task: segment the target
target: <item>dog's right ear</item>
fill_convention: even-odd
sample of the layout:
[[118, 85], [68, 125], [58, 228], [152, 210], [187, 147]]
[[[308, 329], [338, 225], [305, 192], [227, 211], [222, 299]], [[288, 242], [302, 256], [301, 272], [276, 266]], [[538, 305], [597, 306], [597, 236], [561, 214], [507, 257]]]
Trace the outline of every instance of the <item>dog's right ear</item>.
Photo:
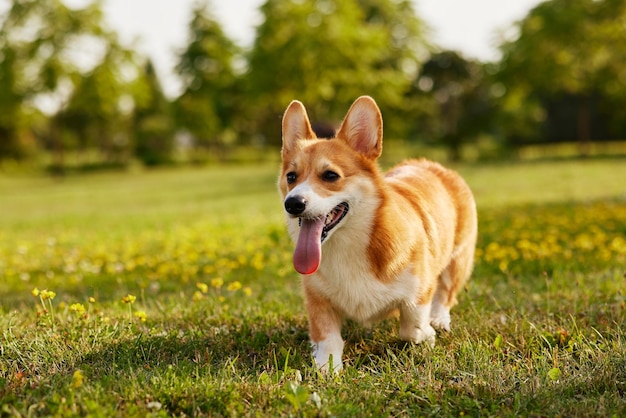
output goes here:
[[282, 122], [282, 154], [284, 155], [293, 149], [297, 141], [303, 139], [315, 139], [316, 136], [312, 128], [305, 108], [301, 102], [294, 100], [290, 104], [285, 112]]

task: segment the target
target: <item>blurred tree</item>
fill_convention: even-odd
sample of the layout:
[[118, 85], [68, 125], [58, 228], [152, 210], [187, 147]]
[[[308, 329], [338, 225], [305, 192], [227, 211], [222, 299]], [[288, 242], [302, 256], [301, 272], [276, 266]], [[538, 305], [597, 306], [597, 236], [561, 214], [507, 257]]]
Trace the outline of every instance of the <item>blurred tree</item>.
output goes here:
[[174, 102], [176, 125], [192, 134], [195, 146], [207, 148], [220, 155], [224, 145], [234, 140], [233, 121], [237, 114], [240, 98], [239, 81], [235, 69], [235, 62], [240, 49], [226, 36], [221, 27], [209, 11], [211, 6], [208, 0], [195, 5], [189, 29], [189, 42], [185, 50], [180, 55], [176, 69], [183, 82], [183, 94]]
[[249, 58], [248, 88], [252, 98], [251, 104], [254, 108], [249, 113], [256, 116], [256, 132], [262, 132], [274, 145], [280, 142], [280, 116], [289, 102], [296, 98], [304, 102], [314, 120], [336, 122], [344, 115], [347, 107], [356, 97], [365, 94], [374, 96], [385, 115], [387, 136], [403, 135], [410, 120], [406, 117], [415, 105], [405, 97], [411, 82], [418, 70], [420, 61], [426, 50], [423, 34], [423, 25], [414, 12], [410, 1], [379, 0], [313, 0], [295, 1], [267, 0], [261, 8], [265, 20], [257, 29], [257, 37]]
[[156, 165], [171, 162], [174, 145], [174, 128], [171, 113], [171, 104], [163, 93], [156, 73], [151, 61], [148, 61], [138, 81], [139, 85], [133, 117], [133, 130], [135, 138], [134, 155], [146, 165]]
[[452, 161], [460, 161], [462, 157], [462, 146], [475, 139], [480, 133], [487, 132], [490, 126], [490, 119], [493, 113], [494, 103], [492, 95], [491, 84], [486, 76], [485, 68], [483, 64], [463, 58], [460, 54], [454, 51], [444, 51], [432, 55], [430, 59], [425, 63], [416, 82], [416, 88], [424, 93], [431, 100], [430, 115], [424, 126], [435, 138], [440, 138], [448, 149], [449, 157]]
[[501, 45], [502, 57], [498, 78], [507, 89], [507, 96], [525, 97], [517, 103], [521, 106], [533, 103], [542, 107], [543, 113], [532, 112], [538, 116], [536, 123], [553, 116], [549, 102], [573, 103], [576, 107], [574, 126], [583, 152], [592, 135], [592, 112], [599, 97], [607, 99], [626, 98], [626, 27], [626, 3], [622, 0], [551, 0], [537, 5], [517, 26], [519, 37]]
[[44, 145], [55, 151], [57, 166], [62, 167], [64, 151], [67, 146], [88, 146], [94, 141], [110, 153], [114, 149], [116, 134], [112, 129], [118, 125], [119, 120], [111, 119], [120, 115], [120, 98], [124, 95], [125, 73], [135, 65], [136, 57], [119, 46], [115, 35], [104, 28], [100, 1], [95, 1], [82, 8], [69, 8], [61, 0], [12, 0], [8, 14], [0, 25], [0, 80], [3, 90], [0, 106], [2, 113], [0, 120], [0, 133], [4, 145], [0, 150], [0, 158], [19, 155], [19, 147], [32, 129], [29, 125], [29, 118], [41, 112], [53, 117], [47, 130], [38, 130], [36, 134], [44, 140]]
[[65, 146], [83, 151], [91, 149], [99, 150], [104, 161], [109, 164], [125, 164], [130, 157], [130, 142], [128, 124], [134, 101], [132, 86], [134, 81], [123, 76], [123, 71], [135, 73], [138, 69], [132, 53], [123, 49], [114, 42], [110, 42], [102, 59], [92, 70], [75, 79], [73, 90], [65, 105], [51, 118], [56, 135], [60, 135]]
[[[75, 65], [66, 59], [69, 52], [67, 46], [71, 38], [94, 31], [91, 25], [98, 16], [99, 11], [92, 7], [74, 13], [59, 1], [13, 0], [8, 15], [3, 21], [0, 30], [2, 38], [2, 57], [1, 74], [3, 93], [1, 102], [3, 116], [0, 122], [4, 145], [0, 157], [15, 157], [20, 155], [21, 138], [27, 129], [25, 125], [26, 116], [41, 100], [49, 107], [55, 107], [67, 92], [67, 79], [78, 70]], [[57, 109], [46, 109], [53, 112]]]
[[0, 30], [0, 138], [0, 160], [7, 158], [15, 159], [23, 157], [26, 151], [24, 146], [21, 142], [19, 132], [23, 125], [21, 122], [22, 116], [20, 107], [21, 101], [21, 96], [17, 88], [15, 77], [16, 77], [15, 70], [16, 52], [8, 42], [6, 32]]

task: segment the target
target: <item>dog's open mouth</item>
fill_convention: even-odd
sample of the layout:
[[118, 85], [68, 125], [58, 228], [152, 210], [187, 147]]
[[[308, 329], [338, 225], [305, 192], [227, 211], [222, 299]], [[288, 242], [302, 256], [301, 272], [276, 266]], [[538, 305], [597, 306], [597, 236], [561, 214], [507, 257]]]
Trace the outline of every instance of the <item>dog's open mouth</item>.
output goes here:
[[320, 240], [322, 242], [325, 240], [328, 234], [335, 226], [339, 224], [349, 211], [349, 206], [347, 202], [342, 202], [334, 208], [331, 212], [327, 214], [325, 219], [321, 237]]
[[327, 237], [329, 232], [339, 224], [349, 211], [349, 204], [343, 201], [324, 217], [320, 217], [311, 219], [305, 218], [300, 218], [300, 231], [294, 254], [294, 266], [299, 273], [306, 274], [312, 274], [317, 270], [321, 261], [321, 244]]

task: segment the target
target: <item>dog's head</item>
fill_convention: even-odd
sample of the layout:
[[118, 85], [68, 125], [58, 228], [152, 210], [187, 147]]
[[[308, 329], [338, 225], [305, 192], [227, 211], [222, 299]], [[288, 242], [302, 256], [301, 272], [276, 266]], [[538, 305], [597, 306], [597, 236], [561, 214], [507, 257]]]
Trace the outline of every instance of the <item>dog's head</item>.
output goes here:
[[320, 265], [322, 243], [349, 221], [363, 199], [364, 189], [371, 188], [371, 179], [377, 168], [375, 162], [382, 152], [382, 116], [374, 100], [367, 96], [362, 96], [352, 104], [335, 137], [331, 139], [317, 139], [303, 105], [298, 101], [293, 101], [288, 107], [282, 120], [282, 169], [278, 184], [284, 199], [284, 205], [292, 236], [296, 242], [294, 257], [294, 266], [301, 274], [313, 274]]

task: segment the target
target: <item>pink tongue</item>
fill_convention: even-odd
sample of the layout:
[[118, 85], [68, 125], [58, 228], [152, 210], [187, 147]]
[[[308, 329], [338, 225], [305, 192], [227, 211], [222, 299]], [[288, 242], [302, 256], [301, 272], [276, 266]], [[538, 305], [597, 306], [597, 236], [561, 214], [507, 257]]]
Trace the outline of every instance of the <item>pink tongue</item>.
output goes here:
[[318, 268], [321, 261], [321, 237], [324, 226], [324, 218], [310, 220], [302, 219], [300, 231], [293, 258], [293, 263], [295, 268], [299, 273], [307, 275], [315, 272]]

